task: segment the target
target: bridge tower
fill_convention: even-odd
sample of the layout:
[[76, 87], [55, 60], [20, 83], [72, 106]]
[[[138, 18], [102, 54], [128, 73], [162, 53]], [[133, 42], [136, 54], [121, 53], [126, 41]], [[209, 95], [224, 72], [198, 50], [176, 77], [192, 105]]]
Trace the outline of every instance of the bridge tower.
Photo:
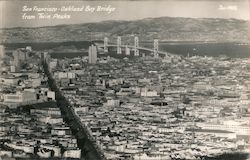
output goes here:
[[157, 58], [159, 57], [159, 52], [158, 54], [159, 50], [158, 43], [158, 39], [154, 39], [154, 57]]
[[117, 38], [117, 54], [121, 54], [122, 53], [121, 46], [121, 37], [119, 35]]
[[106, 36], [104, 39], [104, 53], [107, 53], [108, 51], [108, 38]]
[[139, 39], [140, 38], [136, 37], [134, 39], [134, 54], [135, 56], [139, 56], [139, 48], [138, 50], [139, 46]]

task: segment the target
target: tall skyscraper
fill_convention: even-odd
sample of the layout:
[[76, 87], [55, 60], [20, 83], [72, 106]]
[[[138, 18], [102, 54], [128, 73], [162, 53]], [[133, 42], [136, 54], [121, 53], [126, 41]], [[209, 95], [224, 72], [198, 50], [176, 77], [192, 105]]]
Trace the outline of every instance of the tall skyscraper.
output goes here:
[[25, 50], [21, 49], [18, 49], [13, 52], [14, 62], [14, 66], [15, 66], [17, 71], [22, 68], [22, 65], [26, 63], [28, 62], [26, 62], [28, 58], [28, 54]]
[[19, 59], [19, 52], [15, 51], [13, 52], [14, 62], [14, 66], [19, 69], [21, 67], [21, 63]]
[[5, 56], [5, 47], [2, 45], [0, 45], [0, 59], [4, 58]]
[[121, 54], [122, 53], [121, 46], [121, 37], [119, 35], [117, 38], [117, 54]]
[[107, 53], [108, 51], [108, 38], [106, 36], [104, 39], [104, 53]]
[[48, 62], [49, 56], [48, 52], [43, 52], [42, 51], [41, 56], [42, 61]]
[[136, 37], [134, 39], [134, 54], [135, 56], [139, 56], [139, 48], [138, 50], [139, 46], [139, 39], [140, 38]]
[[92, 64], [96, 64], [97, 60], [97, 47], [92, 44], [89, 48], [88, 56], [89, 60], [89, 63]]

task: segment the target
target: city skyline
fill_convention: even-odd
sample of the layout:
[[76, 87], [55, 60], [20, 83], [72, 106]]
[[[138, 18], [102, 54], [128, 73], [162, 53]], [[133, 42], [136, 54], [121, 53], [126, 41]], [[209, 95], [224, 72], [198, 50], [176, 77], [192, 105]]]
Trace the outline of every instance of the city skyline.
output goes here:
[[250, 79], [249, 69], [250, 67], [249, 0], [125, 0], [111, 1], [107, 0], [89, 1], [73, 0], [69, 1], [27, 0], [16, 1], [0, 0], [0, 142], [0, 159], [30, 159], [35, 160], [44, 159], [109, 160], [121, 159], [134, 160], [171, 160], [176, 159], [199, 160], [208, 160], [212, 159], [221, 160], [250, 160]]

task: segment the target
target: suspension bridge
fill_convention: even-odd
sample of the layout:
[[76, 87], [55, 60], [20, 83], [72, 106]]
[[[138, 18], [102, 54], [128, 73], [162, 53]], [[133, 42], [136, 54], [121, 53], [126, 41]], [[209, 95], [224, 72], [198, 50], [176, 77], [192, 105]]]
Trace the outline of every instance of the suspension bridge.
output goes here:
[[158, 39], [154, 39], [152, 42], [153, 46], [153, 48], [146, 47], [142, 46], [139, 45], [139, 39], [138, 37], [134, 37], [134, 45], [126, 45], [122, 44], [122, 39], [119, 35], [116, 42], [109, 42], [109, 41], [108, 37], [105, 37], [103, 41], [103, 44], [100, 43], [95, 45], [105, 53], [109, 53], [110, 50], [114, 51], [115, 50], [117, 55], [121, 54], [119, 55], [123, 54], [129, 56], [129, 55], [140, 56], [144, 56], [147, 54], [148, 54], [156, 58], [160, 57], [171, 58], [175, 58], [179, 59], [180, 57], [180, 56], [164, 51], [160, 51], [159, 48], [159, 43]]

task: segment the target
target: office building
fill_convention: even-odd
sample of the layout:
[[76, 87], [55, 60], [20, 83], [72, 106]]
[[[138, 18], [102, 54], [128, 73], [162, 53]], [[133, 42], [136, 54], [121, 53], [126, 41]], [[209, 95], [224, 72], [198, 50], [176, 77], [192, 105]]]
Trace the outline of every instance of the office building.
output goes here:
[[25, 92], [18, 92], [14, 94], [5, 94], [3, 95], [4, 101], [4, 102], [11, 103], [9, 102], [14, 103], [20, 103], [25, 102], [36, 101], [37, 99], [36, 94], [35, 94], [31, 92], [23, 91]]
[[89, 63], [92, 64], [96, 64], [97, 60], [97, 49], [95, 45], [94, 47], [93, 43], [89, 48], [88, 56], [89, 60]]
[[2, 45], [0, 45], [0, 59], [4, 58], [5, 56], [5, 47]]
[[15, 66], [17, 71], [22, 68], [22, 65], [25, 64], [28, 58], [29, 57], [27, 52], [26, 51], [22, 49], [17, 49], [19, 50], [15, 50], [13, 53], [14, 61], [14, 66]]
[[121, 37], [119, 35], [117, 38], [117, 54], [121, 54], [122, 53], [121, 46]]

